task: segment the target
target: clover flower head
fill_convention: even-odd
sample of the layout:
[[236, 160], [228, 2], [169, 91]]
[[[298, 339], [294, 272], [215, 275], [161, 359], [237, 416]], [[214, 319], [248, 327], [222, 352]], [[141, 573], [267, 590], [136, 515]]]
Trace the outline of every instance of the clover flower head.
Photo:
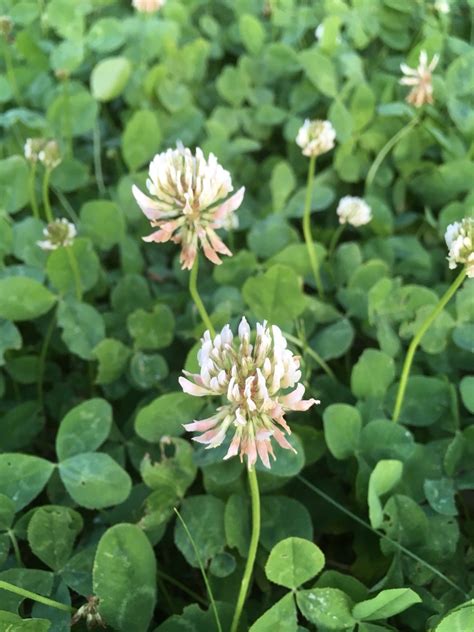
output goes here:
[[13, 29], [13, 22], [11, 18], [9, 16], [5, 15], [1, 15], [0, 18], [0, 35], [7, 39]]
[[138, 12], [147, 13], [152, 13], [156, 12], [163, 7], [167, 0], [132, 0], [132, 5]]
[[221, 263], [220, 255], [232, 256], [231, 252], [216, 233], [216, 229], [227, 228], [233, 225], [234, 211], [240, 207], [245, 191], [244, 186], [229, 198], [228, 195], [233, 189], [230, 173], [219, 164], [215, 155], [210, 153], [207, 160], [201, 149], [197, 148], [193, 156], [191, 150], [178, 143], [177, 147], [156, 155], [150, 164], [147, 188], [153, 198], [147, 196], [138, 187], [133, 186], [133, 194], [139, 206], [152, 225], [159, 229], [143, 239], [146, 241], [160, 243], [170, 241], [181, 244], [182, 248], [180, 259], [183, 269], [191, 269], [197, 254], [199, 244], [202, 246], [205, 256], [216, 265]]
[[458, 264], [465, 265], [468, 278], [474, 278], [474, 217], [466, 217], [462, 221], [452, 223], [447, 227], [445, 235], [445, 240], [449, 250], [448, 256], [449, 266], [450, 269], [455, 269]]
[[25, 143], [24, 148], [24, 155], [27, 160], [32, 163], [36, 163], [39, 159], [39, 155], [41, 151], [42, 151], [46, 141], [42, 138], [28, 138]]
[[296, 142], [302, 149], [303, 155], [311, 157], [323, 154], [331, 150], [335, 145], [336, 133], [332, 125], [329, 121], [317, 120], [312, 120], [306, 119], [299, 130], [296, 138]]
[[347, 223], [357, 227], [364, 225], [370, 222], [372, 218], [372, 212], [370, 207], [362, 198], [351, 196], [345, 196], [340, 200], [336, 211], [339, 217], [340, 224], [344, 224]]
[[37, 245], [44, 250], [55, 250], [61, 247], [67, 247], [72, 245], [75, 237], [77, 235], [77, 231], [73, 223], [64, 218], [62, 218], [49, 223], [43, 232], [45, 239], [37, 242]]
[[242, 318], [238, 330], [238, 340], [234, 339], [230, 326], [226, 325], [213, 339], [206, 330], [198, 356], [200, 374], [194, 374], [184, 371], [186, 377], [180, 377], [179, 381], [184, 392], [196, 396], [221, 396], [225, 402], [210, 418], [186, 424], [184, 429], [203, 433], [193, 438], [198, 442], [206, 445], [208, 449], [220, 446], [225, 439], [228, 431], [234, 433], [224, 460], [239, 454], [241, 461], [245, 455], [250, 470], [259, 458], [266, 467], [270, 468], [270, 456], [275, 457], [271, 441], [273, 438], [282, 448], [294, 450], [284, 435], [292, 433], [283, 415], [288, 411], [303, 411], [320, 402], [314, 399], [303, 400], [305, 388], [299, 381], [301, 377], [300, 360], [287, 347], [287, 342], [278, 326], [257, 323], [255, 339], [251, 344], [251, 331], [246, 319]]
[[39, 151], [38, 156], [39, 161], [42, 162], [46, 169], [52, 170], [58, 166], [61, 162], [61, 155], [59, 145], [56, 140], [50, 140], [44, 142], [43, 148]]
[[406, 98], [407, 102], [418, 108], [427, 103], [433, 103], [433, 96], [432, 73], [436, 67], [439, 61], [439, 55], [434, 55], [430, 63], [428, 63], [428, 57], [426, 51], [422, 50], [419, 56], [419, 63], [417, 68], [413, 68], [403, 63], [400, 66], [402, 72], [405, 76], [400, 79], [399, 83], [403, 85], [412, 86], [411, 90]]

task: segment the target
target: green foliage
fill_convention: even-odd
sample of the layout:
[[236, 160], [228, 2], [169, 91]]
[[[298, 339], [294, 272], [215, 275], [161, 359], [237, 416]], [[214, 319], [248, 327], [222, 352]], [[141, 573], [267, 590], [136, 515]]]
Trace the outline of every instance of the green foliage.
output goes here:
[[[244, 314], [251, 326], [263, 321], [280, 326], [299, 362], [305, 399], [320, 399], [320, 406], [287, 412], [289, 451], [270, 438], [276, 459], [269, 470], [258, 460], [255, 467], [261, 494], [261, 535], [240, 629], [254, 632], [351, 631], [467, 632], [474, 628], [473, 578], [474, 394], [474, 280], [466, 278], [423, 336], [416, 351], [398, 421], [392, 419], [408, 345], [461, 269], [449, 270], [444, 234], [449, 224], [473, 215], [474, 62], [472, 0], [373, 0], [168, 2], [148, 15], [119, 0], [0, 0], [0, 15], [12, 19], [0, 41], [0, 580], [64, 605], [63, 611], [0, 588], [0, 629], [62, 632], [71, 628], [71, 608], [98, 611], [108, 629], [126, 632], [210, 632], [217, 629], [213, 605], [197, 568], [202, 561], [224, 632], [229, 630], [249, 548], [252, 522], [246, 467], [238, 458], [223, 460], [237, 426], [232, 418], [222, 444], [212, 450], [192, 439], [182, 425], [211, 418], [227, 397], [191, 397], [179, 388], [181, 371], [200, 372], [197, 357], [205, 327], [189, 292], [189, 271], [180, 269], [180, 243], [143, 242], [153, 229], [133, 198], [133, 184], [148, 194], [149, 161], [179, 143], [213, 154], [231, 177], [233, 191], [246, 187], [235, 225], [215, 229], [233, 254], [214, 266], [199, 252], [198, 291], [217, 331], [229, 322], [234, 334]], [[318, 294], [302, 230], [309, 160], [294, 141], [305, 119], [329, 120], [336, 130], [335, 147], [317, 158], [314, 185], [308, 197], [311, 228], [325, 295]], [[400, 84], [402, 63], [416, 69], [422, 50], [440, 59], [433, 71], [433, 101], [418, 109], [405, 100], [411, 87]], [[45, 251], [37, 243], [45, 239], [48, 200], [53, 217], [73, 222], [78, 233], [70, 246]], [[366, 226], [340, 225], [337, 204], [345, 195], [364, 197], [374, 217]], [[28, 138], [57, 140], [61, 161], [47, 176], [42, 160], [30, 161], [23, 150]], [[177, 201], [172, 197], [157, 203], [163, 213]], [[280, 429], [278, 407], [265, 411]], [[185, 521], [198, 552], [175, 514], [175, 507]], [[178, 185], [190, 185], [182, 173]]]

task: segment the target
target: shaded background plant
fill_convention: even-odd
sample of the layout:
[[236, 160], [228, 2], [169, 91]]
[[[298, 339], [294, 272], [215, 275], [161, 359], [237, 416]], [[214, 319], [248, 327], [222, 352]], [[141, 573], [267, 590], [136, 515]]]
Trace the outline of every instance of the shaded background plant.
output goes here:
[[[448, 225], [472, 216], [472, 6], [465, 0], [447, 3], [380, 0], [365, 2], [167, 2], [153, 15], [134, 11], [129, 2], [94, 0], [79, 3], [0, 0], [2, 34], [0, 202], [0, 579], [78, 610], [93, 593], [109, 629], [168, 631], [183, 625], [212, 629], [215, 621], [195, 551], [173, 509], [176, 505], [193, 538], [213, 592], [223, 629], [228, 629], [248, 549], [249, 533], [245, 470], [237, 459], [221, 464], [225, 452], [199, 450], [184, 435], [183, 424], [212, 415], [213, 405], [179, 391], [181, 368], [196, 373], [196, 351], [205, 327], [187, 292], [188, 273], [181, 270], [177, 246], [142, 243], [149, 226], [130, 193], [133, 183], [144, 191], [149, 161], [178, 142], [213, 153], [246, 194], [226, 243], [234, 255], [216, 267], [202, 261], [199, 291], [214, 328], [236, 327], [244, 313], [251, 325], [265, 319], [281, 328], [292, 350], [299, 353], [307, 397], [319, 398], [322, 405], [293, 416], [291, 441], [298, 454], [280, 450], [271, 472], [257, 471], [262, 493], [262, 535], [243, 630], [268, 613], [267, 626], [290, 610], [288, 630], [295, 629], [295, 590], [300, 628], [321, 627], [321, 612], [343, 617], [343, 629], [451, 630], [472, 618], [472, 396], [473, 282], [467, 278], [419, 342], [397, 425], [391, 419], [406, 349], [453, 280], [444, 235]], [[300, 227], [304, 209], [308, 163], [294, 140], [305, 119], [329, 120], [336, 132], [336, 148], [319, 157], [309, 207], [325, 301], [317, 297], [313, 273]], [[47, 253], [37, 246], [46, 225], [41, 203], [37, 219], [29, 199], [44, 200], [44, 167], [33, 170], [23, 155], [28, 137], [58, 141], [62, 162], [51, 171], [46, 189], [54, 218], [66, 218], [78, 228], [73, 245]], [[279, 583], [266, 563], [272, 549], [288, 537], [316, 543], [324, 554], [300, 584]], [[64, 630], [72, 615], [0, 590], [1, 622], [33, 617], [38, 629]], [[434, 102], [415, 109], [406, 102], [407, 88], [400, 84], [402, 63], [415, 69], [422, 51], [440, 58], [432, 77]], [[339, 223], [337, 205], [347, 195], [363, 198], [373, 213], [369, 224], [343, 232], [329, 259], [328, 252]], [[388, 590], [403, 590], [408, 607], [374, 620], [366, 603]], [[308, 591], [323, 591], [335, 608], [310, 611]], [[82, 297], [78, 300], [70, 250], [78, 264]]]

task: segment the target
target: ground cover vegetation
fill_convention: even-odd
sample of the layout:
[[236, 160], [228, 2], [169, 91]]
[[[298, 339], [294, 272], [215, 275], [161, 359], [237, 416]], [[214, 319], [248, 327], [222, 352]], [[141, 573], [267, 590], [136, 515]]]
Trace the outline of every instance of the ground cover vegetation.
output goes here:
[[259, 632], [346, 631], [469, 632], [474, 629], [474, 423], [474, 142], [474, 2], [470, 0], [166, 0], [0, 0], [0, 619], [0, 630], [39, 632], [99, 628], [127, 632]]

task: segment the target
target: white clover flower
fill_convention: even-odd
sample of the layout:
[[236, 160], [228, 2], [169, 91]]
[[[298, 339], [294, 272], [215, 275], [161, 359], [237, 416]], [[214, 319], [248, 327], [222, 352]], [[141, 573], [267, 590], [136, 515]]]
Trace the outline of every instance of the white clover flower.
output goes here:
[[318, 156], [331, 150], [335, 145], [336, 133], [332, 125], [329, 121], [317, 120], [312, 120], [306, 119], [299, 130], [296, 139], [296, 143], [303, 149], [302, 153], [306, 156]]
[[449, 266], [450, 269], [455, 269], [458, 264], [465, 265], [468, 278], [474, 278], [474, 218], [468, 217], [459, 222], [455, 222], [447, 227], [445, 235], [445, 240], [449, 250], [448, 256]]
[[439, 55], [434, 55], [429, 65], [426, 51], [422, 50], [419, 57], [419, 64], [417, 68], [412, 68], [403, 63], [399, 66], [405, 76], [398, 82], [403, 85], [412, 86], [412, 88], [406, 99], [407, 102], [418, 108], [427, 103], [433, 103], [432, 73], [439, 61]]
[[28, 138], [24, 145], [24, 155], [27, 160], [32, 163], [36, 163], [39, 159], [39, 154], [42, 150], [46, 142], [44, 138]]
[[340, 224], [344, 224], [347, 223], [357, 227], [364, 225], [370, 222], [372, 218], [372, 212], [370, 207], [362, 198], [351, 196], [346, 196], [340, 199], [336, 212], [339, 217]]
[[187, 430], [201, 432], [194, 440], [212, 449], [221, 445], [230, 429], [234, 432], [225, 460], [240, 453], [241, 461], [246, 456], [249, 469], [253, 467], [258, 457], [266, 467], [270, 468], [270, 456], [275, 458], [271, 442], [272, 437], [283, 448], [295, 451], [283, 434], [292, 434], [283, 416], [288, 410], [303, 411], [320, 402], [314, 399], [303, 400], [304, 386], [298, 382], [301, 377], [299, 358], [288, 349], [286, 340], [277, 326], [268, 327], [266, 322], [256, 325], [256, 335], [254, 344], [250, 343], [251, 331], [246, 319], [242, 318], [238, 330], [239, 342], [235, 341], [229, 325], [225, 325], [221, 332], [212, 339], [208, 331], [204, 334], [198, 356], [200, 374], [194, 374], [184, 371], [187, 378], [179, 378], [183, 391], [194, 396], [221, 396], [226, 403], [218, 408], [215, 415], [200, 421], [195, 421], [184, 426]]
[[436, 0], [434, 4], [434, 7], [439, 13], [448, 14], [450, 13], [450, 5], [448, 1], [446, 0]]
[[58, 166], [61, 162], [61, 155], [59, 145], [56, 140], [50, 140], [46, 141], [41, 150], [39, 151], [38, 156], [39, 161], [43, 163], [46, 169], [52, 170]]
[[219, 164], [214, 154], [210, 153], [207, 160], [199, 147], [193, 155], [189, 149], [178, 143], [178, 147], [156, 155], [150, 164], [147, 187], [154, 200], [142, 193], [139, 188], [133, 185], [132, 192], [139, 206], [152, 225], [160, 229], [143, 239], [146, 241], [160, 243], [171, 241], [181, 244], [182, 248], [180, 259], [183, 269], [191, 269], [193, 265], [200, 243], [206, 257], [215, 264], [221, 264], [218, 254], [232, 256], [231, 252], [214, 230], [234, 226], [233, 213], [241, 205], [245, 190], [244, 186], [229, 198], [228, 195], [233, 189], [230, 173]]
[[77, 231], [73, 223], [64, 218], [50, 222], [43, 231], [43, 234], [46, 239], [41, 241], [37, 241], [37, 245], [44, 250], [55, 250], [61, 247], [67, 247], [72, 245], [77, 233]]
[[132, 0], [132, 5], [138, 12], [147, 13], [152, 13], [156, 12], [163, 7], [167, 0]]

